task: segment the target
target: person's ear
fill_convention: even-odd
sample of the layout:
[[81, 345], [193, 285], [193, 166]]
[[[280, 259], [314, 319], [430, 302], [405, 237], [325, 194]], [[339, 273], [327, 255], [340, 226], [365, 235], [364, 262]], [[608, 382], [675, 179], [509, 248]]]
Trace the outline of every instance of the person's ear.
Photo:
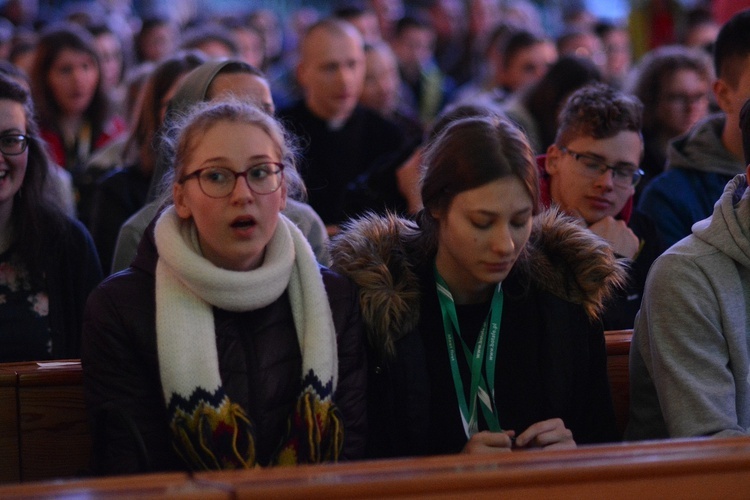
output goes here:
[[443, 216], [444, 211], [439, 209], [429, 209], [429, 213], [432, 218], [439, 223], [441, 220]]
[[180, 218], [187, 219], [191, 217], [191, 211], [185, 199], [184, 185], [176, 182], [173, 186], [173, 199], [175, 210]]
[[746, 179], [750, 184], [750, 164], [748, 164], [746, 168]]
[[732, 114], [733, 103], [731, 97], [732, 89], [726, 81], [722, 79], [717, 79], [713, 84], [713, 90], [716, 97], [716, 101], [720, 109], [726, 114]]
[[558, 172], [559, 168], [559, 162], [563, 154], [562, 150], [555, 144], [553, 144], [548, 147], [546, 154], [545, 167], [546, 172], [550, 175], [554, 175]]

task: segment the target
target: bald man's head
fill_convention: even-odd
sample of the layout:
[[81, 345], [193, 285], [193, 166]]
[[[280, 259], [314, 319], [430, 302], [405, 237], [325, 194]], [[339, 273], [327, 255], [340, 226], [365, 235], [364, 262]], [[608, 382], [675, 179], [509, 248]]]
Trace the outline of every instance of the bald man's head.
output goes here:
[[350, 116], [354, 109], [361, 93], [364, 80], [364, 51], [362, 37], [356, 28], [346, 21], [329, 18], [316, 23], [308, 29], [301, 43], [299, 64], [297, 70], [297, 78], [303, 90], [307, 106], [315, 114], [326, 121], [343, 122]]

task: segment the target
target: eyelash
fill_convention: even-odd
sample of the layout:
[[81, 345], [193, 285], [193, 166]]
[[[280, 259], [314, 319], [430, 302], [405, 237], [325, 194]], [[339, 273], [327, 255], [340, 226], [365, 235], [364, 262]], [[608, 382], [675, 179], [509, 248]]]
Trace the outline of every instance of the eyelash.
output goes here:
[[[493, 224], [493, 222], [483, 223], [472, 222], [473, 226], [478, 229], [489, 229]], [[511, 222], [511, 226], [515, 228], [522, 228], [526, 226], [526, 221], [522, 221], [524, 222]]]

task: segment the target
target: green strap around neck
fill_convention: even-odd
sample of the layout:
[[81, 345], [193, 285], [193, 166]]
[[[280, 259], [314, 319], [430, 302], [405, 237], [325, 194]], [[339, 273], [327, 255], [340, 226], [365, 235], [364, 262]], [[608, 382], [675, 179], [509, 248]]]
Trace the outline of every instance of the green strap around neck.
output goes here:
[[[501, 431], [494, 398], [496, 358], [503, 305], [503, 291], [499, 283], [493, 294], [490, 310], [481, 330], [473, 354], [461, 336], [453, 297], [444, 280], [435, 267], [434, 271], [438, 297], [441, 309], [445, 336], [449, 354], [450, 364], [463, 425], [468, 439], [478, 431], [477, 408], [478, 401], [490, 430], [497, 432]], [[467, 362], [471, 370], [471, 381], [469, 397], [467, 401], [458, 365], [454, 335], [460, 339]], [[482, 365], [485, 365], [485, 375], [482, 374]]]

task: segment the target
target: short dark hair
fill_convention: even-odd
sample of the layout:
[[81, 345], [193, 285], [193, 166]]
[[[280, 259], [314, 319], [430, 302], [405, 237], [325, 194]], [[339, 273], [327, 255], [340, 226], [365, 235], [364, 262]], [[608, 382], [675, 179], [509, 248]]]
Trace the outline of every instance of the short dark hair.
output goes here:
[[545, 39], [525, 29], [518, 29], [511, 32], [502, 42], [499, 48], [502, 55], [502, 62], [503, 66], [507, 66], [510, 60], [512, 60], [518, 53], [527, 48], [535, 46], [544, 42]]
[[372, 10], [367, 8], [363, 3], [359, 2], [348, 1], [335, 8], [332, 15], [337, 18], [349, 21], [357, 18], [369, 13], [375, 13]]
[[714, 66], [717, 77], [726, 81], [733, 89], [738, 85], [740, 76], [745, 66], [743, 62], [750, 54], [750, 8], [739, 12], [723, 25], [714, 44]]
[[434, 29], [432, 25], [424, 16], [416, 14], [410, 14], [399, 19], [396, 23], [394, 31], [395, 36], [397, 37], [402, 35], [404, 31], [412, 28], [433, 31], [434, 33]]
[[746, 166], [750, 164], [750, 99], [748, 99], [743, 106], [740, 113], [740, 126], [742, 133], [742, 139]]
[[576, 138], [584, 136], [599, 139], [610, 138], [623, 131], [630, 131], [641, 134], [643, 106], [637, 97], [619, 91], [605, 84], [597, 83], [585, 86], [574, 92], [569, 98], [560, 113], [558, 131], [555, 142], [558, 146], [565, 146]]
[[567, 55], [559, 58], [549, 69], [543, 78], [527, 90], [522, 100], [529, 112], [537, 122], [543, 150], [547, 148], [555, 139], [558, 128], [558, 111], [569, 96], [576, 90], [589, 83], [602, 81], [601, 73], [592, 61], [582, 57]]

